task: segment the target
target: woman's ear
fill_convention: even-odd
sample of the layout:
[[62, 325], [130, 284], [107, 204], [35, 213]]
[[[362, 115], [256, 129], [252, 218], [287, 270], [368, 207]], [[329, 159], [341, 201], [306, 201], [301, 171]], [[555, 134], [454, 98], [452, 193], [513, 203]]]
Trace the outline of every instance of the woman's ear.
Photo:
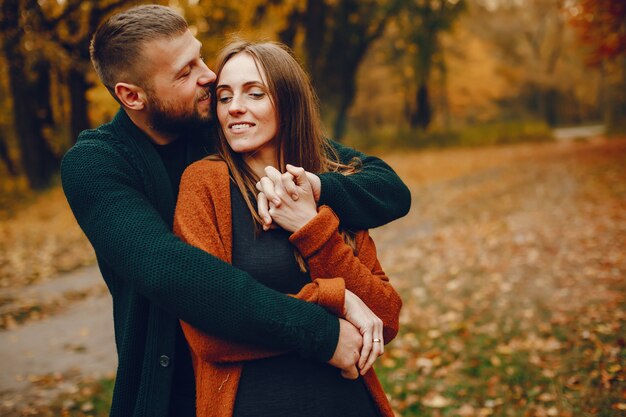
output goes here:
[[145, 91], [140, 87], [136, 85], [122, 82], [120, 82], [115, 85], [115, 93], [118, 99], [123, 106], [129, 109], [137, 111], [144, 109], [146, 104], [147, 98]]

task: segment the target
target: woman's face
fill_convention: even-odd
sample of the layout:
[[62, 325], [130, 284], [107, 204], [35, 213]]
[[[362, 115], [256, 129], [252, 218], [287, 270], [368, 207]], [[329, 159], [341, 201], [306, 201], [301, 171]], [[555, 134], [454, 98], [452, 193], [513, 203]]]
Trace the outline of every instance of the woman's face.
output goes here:
[[259, 72], [252, 56], [247, 53], [237, 53], [225, 64], [217, 81], [216, 95], [217, 103], [217, 117], [229, 145], [236, 153], [257, 153], [265, 148], [273, 154], [275, 153], [274, 142], [277, 132], [277, 117], [275, 107], [267, 87], [265, 74]]

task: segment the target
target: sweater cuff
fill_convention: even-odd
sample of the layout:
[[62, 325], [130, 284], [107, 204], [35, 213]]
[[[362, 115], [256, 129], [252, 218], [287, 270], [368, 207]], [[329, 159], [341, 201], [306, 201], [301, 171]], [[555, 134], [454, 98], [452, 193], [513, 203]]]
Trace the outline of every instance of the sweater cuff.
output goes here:
[[329, 314], [325, 314], [328, 316], [326, 323], [322, 327], [324, 330], [320, 333], [323, 333], [323, 337], [319, 339], [313, 355], [314, 358], [322, 362], [328, 362], [333, 356], [338, 344], [339, 340], [340, 327], [339, 324], [339, 318], [333, 316]]
[[341, 278], [332, 278], [326, 279], [320, 278], [313, 281], [318, 284], [319, 292], [318, 304], [322, 306], [338, 317], [343, 317], [344, 313], [345, 297], [345, 281]]
[[321, 206], [316, 216], [289, 237], [289, 241], [295, 246], [304, 258], [308, 258], [320, 249], [331, 237], [337, 231], [339, 224], [339, 219], [329, 206]]
[[344, 176], [340, 173], [334, 172], [328, 172], [318, 175], [321, 184], [320, 197], [318, 202], [318, 206], [329, 205], [331, 201], [337, 201], [337, 193], [334, 191], [340, 191], [341, 187], [337, 185], [338, 181], [335, 179], [339, 176]]

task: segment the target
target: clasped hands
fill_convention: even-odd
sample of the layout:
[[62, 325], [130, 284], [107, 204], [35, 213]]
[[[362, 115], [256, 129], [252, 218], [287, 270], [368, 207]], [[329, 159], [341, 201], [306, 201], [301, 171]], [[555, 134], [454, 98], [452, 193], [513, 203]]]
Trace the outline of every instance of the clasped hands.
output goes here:
[[[321, 182], [318, 176], [298, 167], [287, 165], [286, 172], [282, 173], [273, 167], [269, 166], [265, 168], [266, 175], [255, 185], [259, 192], [257, 199], [258, 212], [263, 221], [263, 227], [265, 231], [277, 226], [293, 233], [310, 221], [317, 213], [317, 205], [321, 192]], [[338, 344], [329, 364], [339, 368], [343, 377], [349, 379], [355, 379], [369, 371], [376, 359], [384, 353], [383, 323], [360, 298], [350, 291], [345, 290], [344, 317], [339, 319], [340, 329]]]

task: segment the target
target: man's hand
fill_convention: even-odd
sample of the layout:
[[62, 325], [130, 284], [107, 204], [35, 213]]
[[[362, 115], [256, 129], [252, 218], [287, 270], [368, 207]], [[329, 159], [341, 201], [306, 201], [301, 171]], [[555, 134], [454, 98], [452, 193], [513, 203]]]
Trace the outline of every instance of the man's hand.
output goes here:
[[[305, 171], [307, 179], [309, 180], [314, 198], [317, 204], [317, 201], [318, 203], [321, 195], [321, 179], [316, 174], [306, 171]], [[290, 164], [286, 167], [289, 169]]]
[[302, 171], [306, 176], [300, 179], [301, 182], [306, 178], [310, 188], [307, 192], [312, 194], [315, 202], [319, 201], [321, 193], [321, 181], [319, 177], [314, 174], [288, 164], [286, 167], [287, 172], [281, 173], [273, 167], [269, 166], [265, 168], [266, 176], [261, 178], [255, 187], [259, 190], [257, 201], [258, 212], [264, 222], [263, 229], [267, 230], [271, 227], [273, 220], [269, 212], [271, 203], [276, 207], [280, 207], [285, 202], [298, 201], [302, 193], [298, 186], [298, 177], [302, 177]]
[[339, 319], [340, 329], [338, 344], [332, 358], [327, 362], [331, 365], [340, 369], [342, 377], [353, 380], [358, 378], [359, 374], [356, 365], [360, 358], [359, 352], [362, 347], [362, 337], [357, 328], [347, 321], [343, 319]]
[[384, 350], [383, 329], [383, 321], [377, 316], [371, 310], [360, 298], [350, 291], [346, 289], [345, 294], [344, 317], [348, 321], [358, 329], [362, 336], [363, 344], [358, 365], [361, 375], [367, 373], [379, 356], [383, 354]]

